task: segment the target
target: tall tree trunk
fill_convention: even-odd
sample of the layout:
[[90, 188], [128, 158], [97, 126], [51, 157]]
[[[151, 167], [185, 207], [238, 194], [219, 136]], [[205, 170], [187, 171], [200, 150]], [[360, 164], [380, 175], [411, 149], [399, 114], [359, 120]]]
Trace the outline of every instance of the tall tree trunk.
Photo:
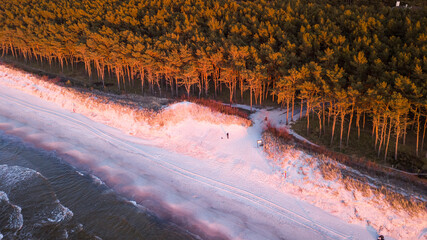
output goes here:
[[205, 75], [205, 80], [204, 78], [205, 82], [204, 84], [205, 86], [205, 94], [206, 98], [208, 96], [209, 82], [209, 75], [207, 72]]
[[385, 130], [387, 126], [387, 118], [385, 114], [384, 113], [383, 122], [383, 123], [381, 131], [380, 141], [378, 151], [378, 157], [380, 157], [381, 150], [383, 142], [384, 140], [385, 142], [385, 138], [386, 130]]
[[407, 115], [409, 114], [406, 114], [404, 121], [403, 137], [403, 145], [406, 145], [406, 141], [407, 127]]
[[174, 81], [172, 77], [169, 78], [172, 78], [168, 81], [170, 82], [171, 96], [174, 97], [174, 88], [173, 84], [174, 86]]
[[375, 125], [374, 123], [375, 128], [374, 126], [375, 130], [375, 149], [377, 149], [378, 142], [378, 138], [379, 124], [379, 118], [378, 115], [375, 119]]
[[159, 96], [162, 97], [162, 93], [161, 84], [159, 81], [157, 84], [159, 91]]
[[291, 121], [294, 121], [294, 101], [295, 97], [293, 93], [292, 98], [292, 110], [291, 119], [292, 117]]
[[427, 124], [427, 116], [424, 123], [423, 135], [421, 145], [421, 152], [423, 151], [424, 147], [425, 135]]
[[175, 78], [175, 92], [177, 97], [179, 97], [178, 84], [178, 78]]
[[396, 127], [396, 138], [395, 151], [395, 155], [394, 157], [396, 162], [397, 160], [398, 150], [398, 146], [400, 131], [401, 131], [400, 128], [400, 116], [397, 117], [396, 125], [397, 129]]
[[[268, 83], [269, 82], [267, 86], [267, 93], [269, 90], [269, 86], [271, 81], [272, 83], [272, 78], [271, 75], [268, 79]], [[275, 84], [273, 79], [273, 90], [275, 88]], [[273, 103], [274, 101], [274, 96], [275, 96], [273, 93], [272, 98]]]
[[191, 90], [191, 86], [187, 86], [186, 84], [185, 88], [187, 93], [187, 98], [189, 98], [190, 90]]
[[306, 104], [307, 106], [306, 114], [307, 118], [307, 137], [309, 134], [309, 121], [310, 107], [308, 99]]
[[353, 104], [350, 115], [349, 123], [348, 128], [347, 139], [346, 144], [348, 147], [349, 142], [349, 138], [351, 129], [352, 122], [354, 110], [354, 104]]
[[232, 84], [233, 86], [233, 83], [232, 83], [231, 82], [229, 90], [230, 94], [230, 96], [229, 101], [231, 105], [232, 103], [233, 95], [234, 93]]
[[214, 98], [216, 99], [217, 98], [218, 84], [216, 77], [216, 73], [214, 77], [213, 76], [214, 84]]
[[342, 139], [344, 124], [345, 116], [345, 112], [343, 111], [341, 111], [341, 122], [340, 137], [340, 142], [339, 147], [341, 151], [342, 148]]
[[358, 108], [356, 111], [356, 126], [358, 129], [358, 140], [360, 140], [360, 114], [361, 116], [360, 111]]
[[263, 97], [262, 98], [264, 102], [266, 100], [267, 92], [267, 86], [265, 82], [263, 82], [263, 95], [262, 93]]
[[365, 129], [365, 112], [363, 112], [363, 129]]
[[331, 144], [330, 142], [331, 146], [333, 145], [334, 135], [336, 122], [337, 114], [335, 113], [334, 115], [332, 129]]
[[144, 89], [145, 75], [144, 68], [141, 67], [140, 70], [141, 88], [142, 95], [144, 95]]
[[253, 89], [252, 88], [248, 89], [250, 90], [250, 108], [252, 112], [252, 101]]
[[389, 128], [388, 133], [387, 140], [386, 149], [385, 147], [384, 161], [386, 162], [387, 159], [388, 149], [390, 138], [392, 125], [393, 121], [392, 123], [392, 118], [390, 118]]
[[303, 99], [301, 99], [301, 105], [299, 119], [302, 119], [302, 116], [303, 112], [302, 114], [303, 110]]
[[234, 84], [234, 88], [233, 92], [234, 96], [233, 99], [236, 99], [236, 103], [238, 98], [237, 95], [237, 91], [238, 81], [237, 77]]
[[419, 157], [419, 141], [420, 125], [420, 113], [417, 113], [417, 123], [416, 138], [416, 156]]
[[120, 89], [120, 73], [117, 67], [116, 68], [116, 76], [118, 87], [119, 91]]
[[371, 134], [372, 140], [374, 140], [375, 126], [375, 117], [373, 117], [372, 122], [372, 130]]
[[200, 82], [201, 80], [200, 85], [198, 85], [199, 90], [198, 93], [198, 98], [200, 99], [201, 98], [202, 90], [203, 90], [202, 85], [203, 83], [201, 79]]
[[243, 87], [243, 79], [244, 78], [240, 77], [240, 89], [241, 101], [243, 104], [243, 90], [244, 92]]
[[258, 105], [259, 97], [259, 90], [254, 90], [254, 94], [255, 104]]
[[325, 113], [326, 115], [325, 110], [325, 102], [323, 98], [322, 103], [322, 119], [323, 117], [322, 122], [323, 126], [322, 126], [324, 133], [325, 134], [326, 134], [326, 130], [324, 129], [326, 129], [325, 124]]
[[14, 57], [16, 57], [15, 51], [13, 46], [11, 42], [10, 45], [10, 46], [13, 58]]
[[288, 99], [286, 99], [286, 125], [288, 125], [289, 110], [289, 106], [290, 100]]

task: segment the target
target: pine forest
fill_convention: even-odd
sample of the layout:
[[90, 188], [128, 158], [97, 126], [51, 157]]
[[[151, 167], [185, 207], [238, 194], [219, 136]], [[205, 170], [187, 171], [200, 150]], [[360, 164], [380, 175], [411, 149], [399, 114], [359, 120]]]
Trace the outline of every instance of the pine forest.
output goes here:
[[136, 89], [142, 94], [163, 97], [186, 97], [221, 99], [226, 102], [252, 105], [274, 104], [287, 110], [286, 121], [299, 109], [306, 109], [305, 121], [307, 134], [326, 139], [331, 145], [335, 140], [341, 149], [357, 141], [364, 129], [373, 140], [372, 148], [376, 152], [378, 161], [398, 163], [407, 135], [413, 136], [414, 143], [409, 152], [413, 158], [419, 159], [415, 166], [406, 168], [411, 171], [420, 171], [427, 167], [425, 139], [427, 122], [427, 7], [423, 1], [409, 2], [409, 7], [395, 7], [395, 2], [351, 0], [347, 1], [335, 0], [254, 0], [77, 0], [2, 0], [0, 4], [0, 55], [26, 61], [58, 66], [63, 69], [83, 67], [87, 78], [99, 82], [101, 87], [110, 84], [121, 93]]

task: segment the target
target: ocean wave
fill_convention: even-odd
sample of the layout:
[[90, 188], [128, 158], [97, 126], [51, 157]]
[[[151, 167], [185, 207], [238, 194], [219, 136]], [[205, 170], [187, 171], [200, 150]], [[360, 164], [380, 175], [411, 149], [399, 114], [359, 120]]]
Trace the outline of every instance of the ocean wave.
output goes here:
[[96, 176], [92, 174], [90, 174], [90, 176], [94, 182], [98, 185], [105, 185], [105, 184], [101, 179]]
[[0, 188], [4, 188], [9, 189], [14, 187], [25, 181], [27, 181], [33, 178], [41, 177], [42, 178], [46, 181], [47, 181], [41, 174], [31, 169], [16, 166], [0, 165]]
[[9, 201], [8, 197], [6, 193], [2, 191], [0, 191], [0, 201], [7, 201], [8, 202]]
[[58, 223], [68, 219], [71, 219], [73, 215], [73, 212], [68, 209], [58, 202], [58, 205], [52, 210], [51, 211], [49, 215], [51, 216], [49, 217], [47, 217], [47, 222], [45, 223]]
[[21, 211], [22, 209], [18, 206], [11, 203], [6, 193], [2, 191], [0, 191], [0, 239], [4, 238], [3, 234], [10, 233], [14, 234], [14, 233], [22, 228], [23, 224], [23, 217]]
[[[47, 226], [58, 226], [71, 220], [73, 216], [73, 212], [61, 204], [57, 197], [48, 180], [40, 173], [31, 169], [17, 166], [0, 165], [0, 211], [8, 210], [7, 214], [1, 212], [0, 223], [0, 232], [7, 238], [11, 235], [16, 235], [20, 238], [32, 238], [37, 231]], [[2, 220], [7, 220], [9, 224], [3, 224]], [[13, 205], [9, 199], [13, 200]]]

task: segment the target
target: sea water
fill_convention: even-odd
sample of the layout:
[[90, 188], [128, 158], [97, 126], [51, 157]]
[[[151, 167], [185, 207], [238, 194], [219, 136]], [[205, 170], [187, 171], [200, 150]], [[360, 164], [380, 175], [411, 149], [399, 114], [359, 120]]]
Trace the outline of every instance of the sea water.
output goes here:
[[197, 237], [169, 222], [158, 218], [147, 209], [133, 201], [129, 201], [116, 193], [95, 176], [88, 172], [79, 171], [66, 163], [52, 151], [41, 150], [22, 142], [17, 138], [6, 135], [0, 131], [0, 239], [197, 239]]

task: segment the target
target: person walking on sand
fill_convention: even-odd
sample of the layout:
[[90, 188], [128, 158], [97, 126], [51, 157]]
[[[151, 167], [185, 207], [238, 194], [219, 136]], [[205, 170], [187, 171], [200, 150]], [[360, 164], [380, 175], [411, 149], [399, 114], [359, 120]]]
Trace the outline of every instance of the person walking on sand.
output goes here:
[[227, 139], [229, 139], [229, 133], [228, 132], [226, 133]]

